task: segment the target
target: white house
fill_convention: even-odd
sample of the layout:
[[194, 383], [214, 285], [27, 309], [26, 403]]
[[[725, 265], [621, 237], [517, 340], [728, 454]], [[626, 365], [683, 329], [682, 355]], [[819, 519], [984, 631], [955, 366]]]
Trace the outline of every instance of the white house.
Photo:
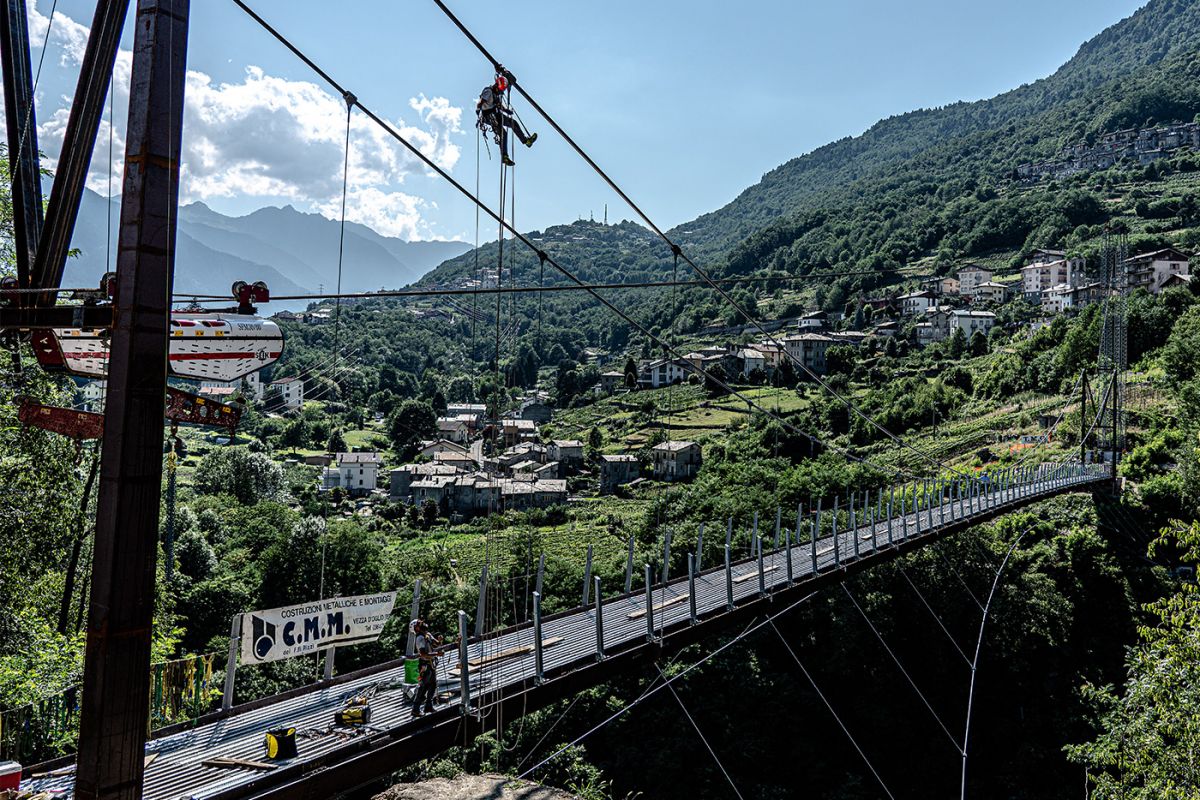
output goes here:
[[446, 409], [445, 416], [450, 417], [467, 417], [471, 418], [473, 427], [482, 424], [487, 418], [487, 408], [486, 404], [469, 403], [448, 403]]
[[993, 312], [956, 309], [949, 312], [950, 334], [956, 328], [962, 330], [968, 340], [977, 331], [981, 331], [986, 336], [995, 323], [996, 316]]
[[766, 356], [761, 352], [755, 349], [749, 348], [745, 348], [737, 351], [737, 356], [742, 365], [742, 375], [747, 376], [756, 369], [765, 371], [766, 367]]
[[901, 305], [902, 314], [909, 316], [920, 316], [926, 313], [928, 309], [936, 304], [936, 298], [933, 293], [923, 290], [903, 295], [898, 299]]
[[985, 281], [975, 286], [972, 293], [972, 298], [973, 302], [985, 302], [1002, 303], [1006, 301], [1008, 296], [1008, 288], [1005, 284], [989, 281]]
[[304, 402], [304, 383], [299, 377], [288, 377], [272, 381], [270, 386], [276, 388], [280, 393], [283, 408], [290, 410], [300, 409]]
[[682, 359], [675, 360], [665, 359], [659, 359], [643, 365], [639, 373], [639, 384], [653, 388], [657, 388], [684, 381], [689, 373]]
[[960, 286], [959, 287], [960, 294], [967, 297], [974, 297], [982, 284], [990, 282], [994, 272], [978, 265], [972, 264], [961, 268], [957, 274]]
[[464, 417], [454, 416], [456, 417], [439, 417], [436, 422], [439, 438], [445, 439], [455, 443], [464, 444], [468, 442], [470, 433], [470, 427], [469, 420]]
[[98, 411], [103, 405], [105, 398], [107, 386], [107, 380], [91, 380], [81, 386], [80, 390], [85, 406], [92, 411]]
[[1185, 277], [1189, 275], [1189, 256], [1173, 248], [1167, 248], [1132, 257], [1127, 260], [1130, 288], [1144, 287], [1152, 294], [1159, 294], [1173, 276]]
[[376, 488], [378, 471], [381, 463], [381, 455], [376, 452], [365, 452], [361, 453], [339, 453], [335, 455], [334, 466], [325, 467], [322, 476], [322, 489], [327, 491], [338, 488], [356, 496], [368, 494]]

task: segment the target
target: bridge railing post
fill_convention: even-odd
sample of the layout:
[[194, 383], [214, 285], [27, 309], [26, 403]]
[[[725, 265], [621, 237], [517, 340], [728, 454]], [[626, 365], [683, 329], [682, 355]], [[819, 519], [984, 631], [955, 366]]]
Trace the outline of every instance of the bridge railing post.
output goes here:
[[761, 539], [757, 539], [757, 555], [758, 573], [759, 595], [766, 596], [764, 560], [763, 548]]
[[535, 667], [535, 679], [538, 684], [544, 682], [544, 664], [541, 601], [541, 593], [534, 591], [533, 596], [533, 623]]
[[673, 534], [673, 529], [667, 529], [664, 538], [663, 563], [661, 583], [666, 584], [669, 579], [670, 557]]
[[645, 591], [645, 614], [647, 622], [647, 640], [651, 642], [655, 641], [655, 629], [653, 615], [652, 571], [651, 566], [647, 563], [644, 567]]
[[786, 577], [788, 586], [792, 585], [794, 579], [792, 557], [791, 534], [790, 529], [785, 528], [783, 532], [784, 540], [784, 547], [783, 551], [786, 563]]
[[545, 567], [545, 553], [544, 551], [539, 554], [538, 566], [535, 581], [535, 591], [539, 593], [543, 593], [543, 587]]
[[693, 555], [689, 553], [688, 560], [688, 588], [689, 600], [690, 620], [692, 624], [696, 624], [698, 620], [695, 583], [696, 569], [696, 563]]
[[933, 518], [933, 508], [932, 499], [933, 482], [929, 481], [926, 481], [926, 505], [927, 523], [926, 530], [930, 530], [934, 527]]
[[596, 648], [596, 657], [597, 661], [603, 660], [604, 656], [604, 639], [603, 612], [601, 592], [601, 578], [597, 575], [594, 579], [594, 600], [595, 622]]
[[895, 496], [894, 484], [891, 488], [887, 505], [887, 544], [890, 546], [894, 544], [893, 517], [893, 507]]
[[850, 497], [849, 524], [849, 530], [852, 541], [852, 550], [854, 558], [857, 560], [860, 556], [859, 547], [860, 537], [858, 529], [858, 525], [855, 501], [855, 493], [851, 493]]
[[460, 665], [459, 674], [461, 705], [462, 714], [467, 715], [471, 713], [471, 703], [469, 683], [468, 630], [468, 618], [465, 612], [458, 610], [459, 652]]
[[697, 543], [695, 553], [695, 566], [697, 571], [701, 570], [703, 552], [704, 532], [705, 527], [704, 523], [700, 523], [699, 526]]
[[778, 550], [780, 546], [781, 532], [781, 507], [777, 506], [773, 544], [773, 549]]
[[839, 499], [836, 495], [831, 519], [832, 525], [832, 539], [834, 547], [833, 551], [835, 568], [840, 568], [841, 563], [840, 544], [838, 530], [839, 504]]
[[821, 528], [822, 508], [822, 500], [818, 498], [814, 519], [811, 525], [810, 547], [811, 551], [811, 572], [814, 576], [818, 570], [818, 564], [817, 541], [819, 537]]
[[731, 561], [731, 552], [730, 545], [727, 544], [724, 549], [725, 578], [727, 593], [727, 609], [731, 611], [734, 609], [734, 602], [733, 583]]
[[228, 711], [233, 705], [234, 690], [241, 631], [242, 614], [238, 613], [232, 616], [230, 639], [222, 699], [222, 710]]

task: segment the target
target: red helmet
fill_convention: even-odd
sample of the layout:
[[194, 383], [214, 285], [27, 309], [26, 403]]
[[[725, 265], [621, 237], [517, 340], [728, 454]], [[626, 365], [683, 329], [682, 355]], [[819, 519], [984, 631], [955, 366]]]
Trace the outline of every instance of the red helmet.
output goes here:
[[495, 87], [498, 91], [503, 92], [507, 90], [508, 86], [508, 81], [504, 75], [497, 75], [495, 83]]

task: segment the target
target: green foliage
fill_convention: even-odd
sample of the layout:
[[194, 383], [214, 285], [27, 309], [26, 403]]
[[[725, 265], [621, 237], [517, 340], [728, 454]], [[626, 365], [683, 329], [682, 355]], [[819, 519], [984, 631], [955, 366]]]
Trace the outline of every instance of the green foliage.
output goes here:
[[392, 446], [401, 459], [410, 459], [416, 453], [418, 443], [435, 432], [437, 423], [437, 415], [430, 403], [417, 400], [405, 400], [394, 410], [388, 420], [388, 428]]
[[243, 447], [216, 448], [205, 455], [195, 473], [194, 480], [195, 490], [202, 494], [217, 495], [226, 494], [234, 497], [243, 504], [252, 504], [263, 501], [278, 499], [283, 494], [284, 482], [283, 471], [279, 464], [260, 453], [254, 453]]
[[[1100, 713], [1100, 732], [1092, 741], [1066, 748], [1070, 758], [1088, 767], [1092, 788], [1091, 797], [1142, 800], [1183, 800], [1196, 797], [1195, 754], [1200, 747], [1200, 720], [1194, 711], [1200, 706], [1200, 595], [1193, 576], [1180, 583], [1175, 594], [1145, 606], [1156, 622], [1138, 627], [1139, 644], [1126, 657], [1127, 676], [1120, 694], [1112, 685], [1087, 684], [1082, 695]], [[1184, 563], [1194, 566], [1200, 559], [1200, 523], [1185, 527], [1180, 526], [1158, 539], [1155, 547], [1177, 552]]]

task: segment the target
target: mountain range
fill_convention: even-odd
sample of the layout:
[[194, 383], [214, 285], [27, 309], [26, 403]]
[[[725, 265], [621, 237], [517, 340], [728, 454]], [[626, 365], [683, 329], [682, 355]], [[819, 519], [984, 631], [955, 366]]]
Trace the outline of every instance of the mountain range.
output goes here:
[[[225, 216], [198, 202], [180, 208], [175, 286], [176, 293], [227, 294], [233, 281], [264, 281], [276, 295], [288, 295], [332, 291], [337, 285], [339, 223], [317, 214], [300, 212], [291, 206], [263, 208], [241, 217]], [[469, 249], [466, 243], [454, 241], [407, 241], [382, 235], [359, 223], [346, 223], [342, 284], [343, 292], [357, 292], [406, 286], [440, 263]], [[109, 212], [107, 199], [86, 189], [72, 242], [79, 254], [68, 261], [63, 286], [95, 286], [106, 269], [116, 268], [105, 255], [110, 246], [115, 253], [115, 239], [120, 210], [118, 199], [113, 202], [111, 210], [113, 237], [107, 235]]]

